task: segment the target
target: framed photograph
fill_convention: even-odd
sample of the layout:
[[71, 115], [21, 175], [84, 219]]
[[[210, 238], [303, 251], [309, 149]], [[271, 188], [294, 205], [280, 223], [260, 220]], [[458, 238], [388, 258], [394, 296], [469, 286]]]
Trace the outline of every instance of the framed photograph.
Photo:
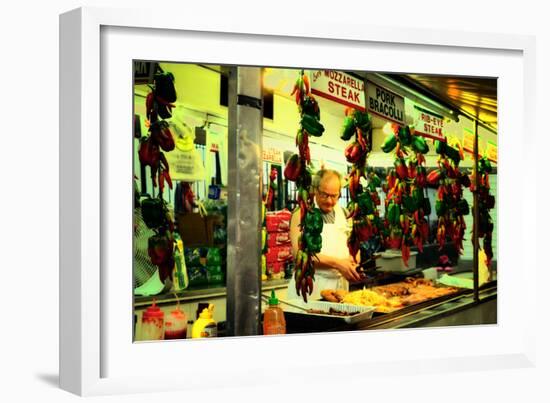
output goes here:
[[[527, 147], [533, 139], [534, 39], [526, 36], [368, 27], [360, 24], [330, 26], [314, 21], [300, 26], [276, 22], [236, 24], [228, 20], [188, 21], [157, 11], [80, 8], [60, 16], [60, 387], [80, 395], [165, 391], [204, 387], [253, 386], [291, 368], [304, 374], [304, 379], [331, 379], [351, 372], [387, 376], [421, 371], [431, 373], [533, 366], [534, 317], [535, 295], [527, 280], [535, 275], [535, 257], [529, 251], [528, 234], [535, 232], [525, 193], [535, 183], [515, 167], [529, 164]], [[438, 321], [457, 300], [453, 313], [491, 305], [488, 314], [470, 322]], [[333, 263], [331, 243], [340, 245], [349, 263]], [[449, 276], [455, 269], [468, 266], [464, 276]], [[276, 317], [276, 306], [283, 306], [286, 322]], [[479, 238], [480, 249], [472, 248], [472, 230]], [[330, 175], [339, 183], [331, 188]]]

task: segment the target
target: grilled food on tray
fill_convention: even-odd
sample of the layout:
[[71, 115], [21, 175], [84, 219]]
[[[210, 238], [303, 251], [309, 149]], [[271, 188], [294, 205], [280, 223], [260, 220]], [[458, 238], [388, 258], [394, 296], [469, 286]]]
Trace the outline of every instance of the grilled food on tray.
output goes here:
[[345, 303], [362, 306], [374, 306], [376, 312], [381, 312], [385, 313], [390, 312], [402, 306], [399, 300], [395, 298], [387, 298], [373, 291], [365, 289], [351, 292], [348, 292], [344, 290], [335, 290], [327, 289], [321, 291], [321, 295], [326, 301]]
[[319, 314], [327, 315], [344, 316], [351, 316], [357, 314], [357, 312], [346, 312], [338, 310], [335, 309], [331, 307], [328, 311], [326, 311], [319, 309], [308, 309], [307, 311], [308, 313]]
[[405, 281], [356, 291], [350, 292], [343, 290], [335, 290], [327, 289], [321, 291], [321, 295], [326, 301], [345, 303], [366, 306], [374, 306], [376, 312], [380, 312], [387, 313], [402, 307], [414, 304], [446, 295], [452, 294], [456, 292], [458, 288], [450, 287], [436, 287], [431, 280], [420, 278], [407, 278]]
[[410, 289], [410, 294], [421, 295], [427, 297], [427, 299], [431, 299], [451, 294], [457, 291], [457, 289], [453, 287], [439, 287], [423, 286], [419, 286]]
[[407, 306], [422, 302], [427, 300], [428, 298], [419, 294], [410, 294], [412, 295], [408, 295], [401, 298], [401, 301], [404, 306]]
[[417, 278], [407, 277], [404, 281], [404, 283], [409, 284], [413, 286], [425, 285], [428, 286], [433, 286], [433, 284], [432, 280], [427, 279], [423, 278]]
[[342, 290], [338, 290], [326, 289], [321, 291], [321, 295], [323, 299], [330, 302], [334, 302], [338, 303], [342, 302], [344, 297], [348, 292], [349, 291]]
[[393, 284], [382, 286], [373, 287], [373, 291], [382, 295], [385, 297], [389, 297], [402, 296], [409, 295], [409, 291], [410, 287], [404, 284], [396, 283], [398, 284]]

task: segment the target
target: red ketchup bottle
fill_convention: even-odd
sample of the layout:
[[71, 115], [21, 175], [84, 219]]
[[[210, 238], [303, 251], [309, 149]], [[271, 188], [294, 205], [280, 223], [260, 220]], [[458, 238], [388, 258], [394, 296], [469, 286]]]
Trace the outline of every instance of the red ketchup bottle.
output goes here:
[[167, 316], [165, 323], [165, 329], [164, 338], [168, 340], [169, 339], [185, 339], [187, 330], [187, 317], [185, 313], [178, 307], [176, 309], [170, 312]]
[[164, 336], [164, 312], [156, 305], [156, 301], [153, 299], [153, 304], [144, 311], [142, 316], [141, 335], [142, 340], [163, 340]]

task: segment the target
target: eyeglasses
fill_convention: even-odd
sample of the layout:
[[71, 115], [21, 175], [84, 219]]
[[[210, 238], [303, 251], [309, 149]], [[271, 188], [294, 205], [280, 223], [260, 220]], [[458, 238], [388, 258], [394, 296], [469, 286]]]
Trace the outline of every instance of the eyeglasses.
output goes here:
[[318, 194], [321, 199], [328, 200], [329, 198], [335, 201], [339, 199], [340, 197], [340, 193], [336, 194], [329, 194], [325, 192], [319, 190], [318, 193]]

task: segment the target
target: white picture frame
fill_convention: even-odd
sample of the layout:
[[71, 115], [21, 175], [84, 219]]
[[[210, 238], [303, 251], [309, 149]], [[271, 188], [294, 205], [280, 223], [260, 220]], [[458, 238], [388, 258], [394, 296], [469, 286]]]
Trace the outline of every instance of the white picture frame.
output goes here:
[[[344, 377], [349, 371], [386, 376], [399, 374], [530, 367], [535, 363], [534, 338], [535, 291], [526, 287], [528, 279], [536, 277], [536, 257], [528, 252], [527, 234], [536, 232], [535, 223], [528, 218], [534, 213], [515, 192], [518, 185], [522, 190], [535, 188], [534, 177], [521, 177], [513, 168], [514, 161], [529, 165], [527, 146], [533, 142], [535, 75], [535, 40], [530, 36], [415, 29], [316, 22], [296, 25], [260, 20], [246, 22], [216, 18], [183, 20], [176, 14], [161, 13], [154, 10], [81, 8], [60, 16], [60, 386], [78, 395], [91, 395], [179, 390], [209, 386], [255, 386], [273, 372], [293, 368], [303, 374], [304, 380]], [[358, 70], [418, 72], [499, 77], [499, 278], [498, 325], [490, 326], [360, 332], [276, 337], [256, 337], [133, 344], [127, 336], [131, 331], [131, 315], [124, 315], [131, 302], [131, 294], [117, 291], [130, 273], [125, 271], [131, 263], [130, 216], [115, 214], [114, 204], [131, 194], [131, 181], [125, 179], [128, 156], [123, 156], [118, 170], [105, 171], [106, 166], [113, 168], [114, 148], [131, 142], [102, 137], [102, 133], [128, 129], [128, 140], [131, 132], [131, 114], [124, 118], [131, 101], [131, 75], [125, 62], [134, 59], [311, 67], [346, 68]], [[295, 359], [301, 352], [328, 344], [353, 346], [376, 345], [367, 353], [321, 359], [314, 356], [303, 361]], [[319, 54], [328, 50], [334, 53], [356, 50], [361, 55], [350, 61]], [[297, 57], [306, 46], [316, 46], [307, 60]], [[157, 40], [158, 46], [135, 47], [138, 40]], [[509, 214], [519, 210], [521, 227], [514, 227]], [[414, 61], [437, 54], [430, 66]], [[105, 267], [121, 264], [120, 277]], [[117, 245], [105, 243], [105, 227]], [[397, 342], [406, 336], [417, 350]], [[118, 108], [102, 111], [103, 101]], [[520, 294], [523, 310], [511, 298]], [[452, 64], [452, 60], [468, 60], [474, 64]], [[172, 46], [185, 39], [187, 49]], [[374, 55], [367, 67], [363, 55]], [[462, 340], [471, 341], [465, 345], [453, 343]], [[337, 365], [338, 373], [326, 370]], [[219, 46], [215, 51], [204, 46]], [[184, 356], [186, 365], [178, 365]], [[156, 368], [153, 375], [146, 368]], [[288, 64], [291, 57], [298, 62]]]

